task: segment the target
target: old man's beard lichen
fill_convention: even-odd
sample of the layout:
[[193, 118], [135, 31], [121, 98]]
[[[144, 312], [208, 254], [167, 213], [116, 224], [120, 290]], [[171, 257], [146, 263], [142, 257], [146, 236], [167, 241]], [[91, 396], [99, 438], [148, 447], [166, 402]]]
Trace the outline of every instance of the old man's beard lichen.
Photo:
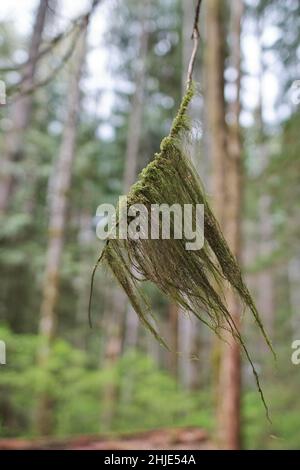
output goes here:
[[243, 280], [239, 266], [229, 247], [211, 210], [198, 175], [191, 162], [184, 153], [182, 142], [185, 134], [190, 131], [186, 113], [188, 105], [193, 96], [194, 89], [192, 84], [183, 99], [177, 115], [173, 123], [169, 136], [163, 139], [159, 153], [155, 154], [153, 161], [143, 170], [137, 181], [130, 189], [127, 200], [127, 205], [142, 204], [150, 209], [152, 204], [187, 204], [204, 204], [204, 245], [202, 249], [194, 251], [186, 251], [186, 238], [178, 239], [108, 239], [94, 270], [92, 280], [96, 269], [101, 261], [108, 266], [126, 293], [139, 318], [149, 331], [163, 344], [167, 347], [166, 343], [154, 327], [151, 318], [151, 309], [142, 287], [143, 282], [151, 281], [172, 301], [193, 314], [221, 337], [224, 330], [229, 331], [241, 347], [251, 365], [262, 400], [267, 409], [256, 371], [243, 339], [232, 315], [228, 310], [223, 292], [228, 285], [235, 291], [245, 306], [249, 308], [266, 342], [273, 352], [272, 346], [267, 336], [252, 298]]

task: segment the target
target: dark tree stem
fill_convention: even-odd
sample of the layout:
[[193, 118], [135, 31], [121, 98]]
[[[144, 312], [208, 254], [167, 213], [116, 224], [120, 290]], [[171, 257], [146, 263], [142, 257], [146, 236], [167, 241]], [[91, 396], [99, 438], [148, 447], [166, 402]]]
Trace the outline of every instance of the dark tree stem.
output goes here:
[[193, 30], [191, 38], [193, 40], [194, 44], [189, 64], [188, 68], [187, 77], [187, 89], [191, 85], [194, 66], [199, 43], [200, 36], [198, 24], [199, 20], [200, 9], [201, 3], [202, 0], [198, 0], [196, 5], [194, 21], [193, 26]]

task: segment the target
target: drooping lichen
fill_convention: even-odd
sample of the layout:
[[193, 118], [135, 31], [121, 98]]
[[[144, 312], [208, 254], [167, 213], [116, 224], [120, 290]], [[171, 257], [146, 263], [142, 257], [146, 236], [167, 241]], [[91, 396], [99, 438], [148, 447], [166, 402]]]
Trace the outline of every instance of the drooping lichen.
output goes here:
[[[129, 239], [108, 239], [96, 266], [102, 261], [106, 263], [124, 290], [141, 321], [161, 343], [166, 344], [151, 322], [151, 309], [141, 287], [142, 281], [152, 281], [171, 300], [192, 313], [200, 320], [211, 328], [217, 335], [222, 336], [222, 330], [228, 330], [240, 344], [251, 365], [262, 400], [266, 407], [258, 376], [250, 357], [244, 341], [226, 305], [222, 291], [225, 283], [232, 287], [245, 305], [249, 308], [270, 349], [273, 350], [251, 296], [242, 278], [241, 271], [223, 236], [219, 226], [210, 208], [199, 178], [190, 160], [185, 156], [181, 143], [183, 136], [189, 129], [186, 111], [194, 92], [192, 84], [183, 99], [168, 136], [162, 140], [159, 153], [155, 154], [153, 161], [143, 170], [137, 181], [131, 188], [128, 195], [127, 205], [144, 204], [150, 213], [152, 204], [181, 204], [204, 205], [204, 245], [202, 249], [188, 252], [185, 247], [186, 239], [174, 239]], [[171, 234], [174, 227], [174, 220], [171, 219]]]

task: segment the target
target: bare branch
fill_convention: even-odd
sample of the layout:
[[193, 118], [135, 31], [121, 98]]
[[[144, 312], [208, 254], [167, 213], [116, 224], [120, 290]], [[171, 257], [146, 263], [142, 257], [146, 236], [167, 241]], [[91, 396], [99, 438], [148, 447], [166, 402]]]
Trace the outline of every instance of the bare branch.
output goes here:
[[[9, 101], [10, 103], [14, 102], [18, 100], [24, 96], [33, 94], [36, 90], [42, 87], [47, 85], [57, 74], [65, 65], [68, 61], [76, 47], [77, 42], [83, 29], [89, 21], [92, 14], [94, 10], [97, 6], [101, 0], [93, 0], [92, 6], [88, 12], [81, 16], [76, 20], [74, 20], [74, 24], [67, 34], [68, 35], [74, 31], [78, 26], [78, 31], [75, 35], [69, 47], [61, 59], [60, 63], [55, 67], [47, 77], [35, 83], [29, 88], [15, 92], [14, 96]], [[8, 95], [12, 90], [17, 89], [22, 85], [24, 80], [27, 77], [23, 76], [21, 80], [17, 84], [12, 86], [7, 89]], [[43, 49], [40, 54], [44, 55], [46, 53]], [[56, 44], [61, 38], [56, 37]], [[61, 33], [59, 36], [67, 36]], [[51, 48], [53, 47], [53, 40]]]
[[188, 68], [187, 79], [187, 87], [188, 89], [192, 81], [192, 77], [195, 61], [197, 50], [198, 48], [200, 35], [198, 26], [200, 10], [201, 2], [203, 0], [198, 0], [197, 3], [195, 11], [195, 15], [194, 19], [193, 30], [191, 38], [193, 40], [194, 44], [189, 64]]
[[[48, 76], [36, 82], [30, 87], [23, 90], [17, 91], [14, 94], [9, 100], [9, 104], [17, 101], [23, 97], [29, 95], [33, 94], [36, 90], [48, 84], [66, 64], [74, 51], [82, 29], [82, 26], [76, 34], [73, 40], [65, 53], [61, 59], [60, 63], [52, 70]], [[11, 93], [12, 89], [19, 87], [21, 83], [20, 82], [15, 86], [8, 88], [7, 93]]]
[[[77, 26], [81, 24], [84, 20], [92, 14], [95, 8], [101, 0], [95, 0], [92, 4], [90, 10], [80, 15], [76, 18], [70, 21], [71, 26], [65, 30], [59, 33], [54, 37], [51, 40], [47, 45], [41, 49], [36, 58], [36, 61], [38, 61], [50, 52], [58, 44], [64, 39], [71, 35]], [[30, 59], [25, 59], [27, 60], [19, 64], [14, 64], [7, 66], [0, 67], [0, 72], [3, 73], [14, 71], [20, 71], [26, 68]], [[20, 81], [17, 85], [18, 86], [27, 78], [27, 74], [25, 73]], [[54, 12], [48, 4], [49, 11]]]

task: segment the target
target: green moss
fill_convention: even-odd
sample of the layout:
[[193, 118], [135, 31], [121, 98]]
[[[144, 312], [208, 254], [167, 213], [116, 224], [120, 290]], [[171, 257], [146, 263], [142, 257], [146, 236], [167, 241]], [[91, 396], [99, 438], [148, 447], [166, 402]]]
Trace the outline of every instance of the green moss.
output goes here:
[[[152, 325], [150, 308], [141, 288], [143, 280], [152, 281], [171, 300], [192, 313], [221, 337], [224, 330], [229, 331], [240, 344], [252, 367], [258, 389], [265, 404], [258, 377], [242, 337], [226, 305], [222, 291], [225, 282], [235, 290], [245, 305], [249, 307], [258, 326], [271, 350], [272, 346], [265, 332], [254, 303], [242, 277], [240, 269], [223, 236], [219, 226], [210, 208], [200, 179], [190, 161], [183, 152], [181, 144], [183, 134], [189, 130], [186, 111], [194, 92], [192, 85], [184, 97], [169, 134], [161, 143], [160, 153], [155, 154], [153, 161], [142, 171], [137, 181], [129, 191], [127, 205], [143, 204], [150, 208], [151, 204], [193, 204], [204, 204], [204, 226], [205, 242], [202, 250], [186, 251], [185, 247], [186, 239], [172, 239], [124, 240], [112, 239], [108, 241], [101, 257], [111, 270], [125, 291], [141, 321], [161, 343], [166, 344]], [[171, 231], [174, 223], [171, 219]]]

